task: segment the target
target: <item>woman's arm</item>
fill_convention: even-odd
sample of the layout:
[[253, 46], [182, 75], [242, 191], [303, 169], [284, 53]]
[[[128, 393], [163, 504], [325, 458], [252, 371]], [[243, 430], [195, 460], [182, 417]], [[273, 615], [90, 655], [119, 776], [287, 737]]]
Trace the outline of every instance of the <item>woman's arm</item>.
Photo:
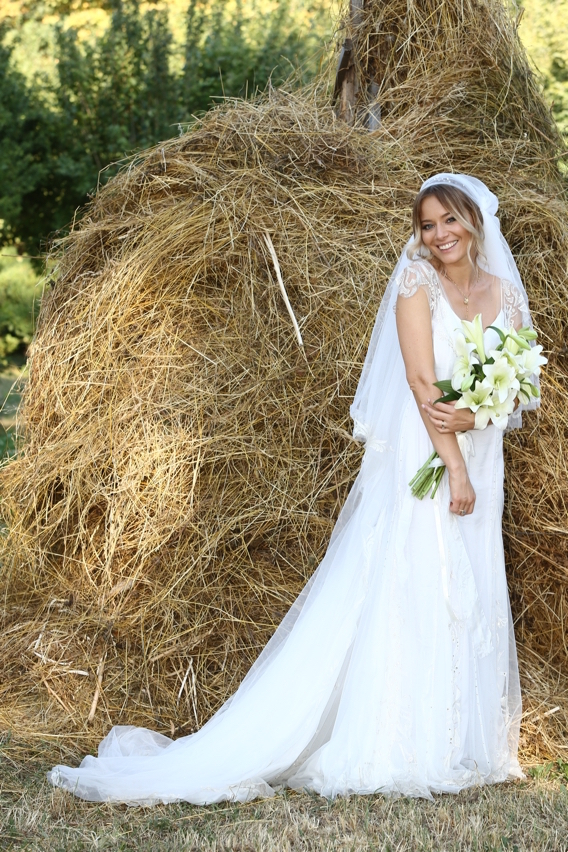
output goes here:
[[442, 395], [441, 391], [437, 390], [437, 395], [422, 406], [425, 413], [436, 430], [442, 434], [446, 434], [452, 432], [464, 432], [475, 428], [475, 415], [469, 408], [455, 409], [455, 402], [447, 403], [443, 403], [439, 402], [434, 405], [434, 401]]
[[438, 398], [440, 393], [433, 383], [437, 380], [434, 369], [434, 359], [430, 310], [426, 291], [421, 286], [414, 295], [408, 298], [399, 296], [396, 309], [398, 335], [406, 370], [407, 380], [416, 400], [421, 416], [435, 449], [447, 468], [449, 474], [451, 498], [450, 511], [457, 514], [470, 514], [473, 510], [475, 502], [475, 493], [470, 483], [465, 464], [454, 433], [450, 432], [446, 434], [436, 428], [423, 407], [428, 401]]

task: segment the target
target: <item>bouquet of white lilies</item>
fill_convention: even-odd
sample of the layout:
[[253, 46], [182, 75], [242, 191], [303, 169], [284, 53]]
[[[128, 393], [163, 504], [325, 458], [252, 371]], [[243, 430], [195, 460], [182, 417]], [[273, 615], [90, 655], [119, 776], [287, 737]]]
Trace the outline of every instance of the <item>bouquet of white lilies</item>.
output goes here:
[[[524, 404], [539, 396], [539, 390], [529, 379], [539, 375], [540, 367], [548, 361], [541, 355], [542, 345], [529, 345], [538, 336], [531, 328], [511, 329], [507, 332], [495, 326], [489, 326], [499, 335], [500, 345], [486, 353], [481, 313], [472, 321], [462, 320], [462, 330], [456, 335], [456, 350], [457, 356], [451, 379], [434, 383], [445, 395], [435, 401], [446, 403], [455, 401], [455, 408], [468, 408], [475, 413], [475, 429], [484, 429], [490, 421], [498, 428], [504, 431], [517, 400]], [[431, 490], [433, 499], [446, 467], [434, 451], [409, 484], [413, 495], [422, 500]]]

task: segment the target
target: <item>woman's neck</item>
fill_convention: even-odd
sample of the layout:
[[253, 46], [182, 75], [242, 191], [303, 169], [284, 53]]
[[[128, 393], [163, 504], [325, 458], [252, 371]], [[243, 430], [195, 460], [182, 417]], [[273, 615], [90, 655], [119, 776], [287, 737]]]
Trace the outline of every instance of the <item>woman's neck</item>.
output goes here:
[[478, 269], [475, 261], [472, 263], [467, 255], [459, 261], [455, 263], [445, 264], [438, 259], [436, 266], [439, 272], [443, 273], [445, 271], [451, 280], [462, 289], [467, 290], [473, 286], [478, 275]]

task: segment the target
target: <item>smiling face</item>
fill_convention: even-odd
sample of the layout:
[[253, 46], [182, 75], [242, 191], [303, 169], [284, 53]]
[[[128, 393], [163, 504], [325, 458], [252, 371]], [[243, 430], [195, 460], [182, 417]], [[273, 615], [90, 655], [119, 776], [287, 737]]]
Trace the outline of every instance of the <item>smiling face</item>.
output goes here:
[[462, 225], [451, 211], [434, 195], [428, 195], [422, 201], [420, 211], [420, 234], [423, 245], [430, 251], [431, 255], [445, 265], [458, 264], [469, 258], [468, 249], [472, 240], [472, 234]]

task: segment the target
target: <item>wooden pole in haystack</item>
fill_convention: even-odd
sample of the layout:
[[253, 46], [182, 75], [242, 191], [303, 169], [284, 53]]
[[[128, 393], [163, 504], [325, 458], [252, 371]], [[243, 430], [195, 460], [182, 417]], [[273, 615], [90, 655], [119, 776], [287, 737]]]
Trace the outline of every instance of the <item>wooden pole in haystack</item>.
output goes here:
[[336, 105], [336, 112], [337, 116], [351, 126], [354, 122], [357, 79], [356, 68], [354, 62], [354, 52], [352, 39], [346, 38], [342, 47], [339, 60], [334, 91], [334, 102]]
[[[363, 77], [357, 63], [357, 30], [363, 22], [363, 13], [365, 6], [365, 0], [350, 0], [350, 28], [355, 36], [346, 38], [341, 49], [336, 76], [333, 98], [333, 102], [336, 106], [336, 116], [351, 126], [356, 122], [359, 112], [357, 108], [358, 96], [364, 84]], [[375, 102], [380, 87], [376, 80], [371, 80], [368, 85], [366, 101], [369, 105], [362, 116], [363, 122], [369, 130], [376, 130], [380, 123], [380, 105]]]

